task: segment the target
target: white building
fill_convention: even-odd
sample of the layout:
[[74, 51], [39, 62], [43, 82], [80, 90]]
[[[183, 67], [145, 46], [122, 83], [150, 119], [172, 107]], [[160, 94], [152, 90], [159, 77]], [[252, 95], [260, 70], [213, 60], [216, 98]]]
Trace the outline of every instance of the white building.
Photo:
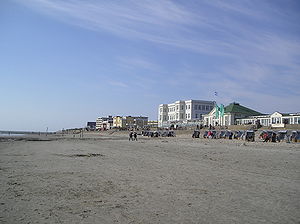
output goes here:
[[106, 130], [111, 128], [113, 123], [113, 119], [112, 116], [107, 116], [109, 117], [98, 117], [96, 120], [96, 130]]
[[300, 123], [300, 113], [289, 113], [291, 114], [275, 112], [273, 114], [257, 116], [252, 116], [242, 119], [237, 119], [237, 123], [238, 125], [255, 124], [258, 122], [263, 126], [272, 127], [285, 127], [285, 125], [299, 125]]
[[173, 103], [169, 104], [163, 104], [159, 105], [158, 112], [158, 126], [161, 127], [167, 127], [171, 125], [171, 124], [186, 123], [190, 121], [199, 121], [202, 119], [202, 115], [207, 113], [211, 111], [214, 107], [215, 106], [215, 102], [213, 101], [195, 100], [189, 100], [185, 101], [177, 101]]
[[207, 114], [203, 115], [203, 122], [205, 126], [224, 126], [233, 125], [237, 124], [237, 120], [240, 119], [245, 119], [249, 117], [250, 116], [261, 116], [262, 114], [258, 112], [243, 106], [238, 103], [235, 103], [235, 102], [230, 104], [224, 108], [224, 114], [222, 117], [221, 115], [217, 115], [216, 111], [216, 107]]
[[266, 127], [284, 127], [287, 125], [293, 125], [300, 124], [300, 113], [287, 114], [283, 113], [275, 112], [272, 114], [263, 114], [243, 106], [235, 102], [230, 104], [224, 108], [224, 116], [217, 116], [216, 111], [216, 107], [207, 114], [203, 115], [203, 124], [207, 126], [218, 126], [241, 125], [245, 125], [252, 124], [254, 125], [259, 124]]

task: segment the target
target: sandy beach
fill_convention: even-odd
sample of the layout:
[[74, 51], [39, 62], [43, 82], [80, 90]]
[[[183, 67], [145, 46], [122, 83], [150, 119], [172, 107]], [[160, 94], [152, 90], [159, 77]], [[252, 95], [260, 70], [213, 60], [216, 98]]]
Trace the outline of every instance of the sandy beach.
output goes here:
[[186, 135], [170, 138], [149, 138], [139, 136], [138, 142], [129, 142], [126, 134], [114, 134], [94, 137], [89, 135], [82, 139], [65, 136], [57, 138], [33, 139], [25, 139], [17, 141], [5, 139], [0, 142], [0, 223], [195, 223], [300, 223], [300, 144], [249, 142], [235, 140], [201, 139], [193, 139]]

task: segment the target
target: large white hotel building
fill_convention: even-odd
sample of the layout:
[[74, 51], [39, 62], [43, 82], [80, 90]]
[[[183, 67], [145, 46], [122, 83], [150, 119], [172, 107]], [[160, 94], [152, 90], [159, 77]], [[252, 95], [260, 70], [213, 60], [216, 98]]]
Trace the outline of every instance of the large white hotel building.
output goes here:
[[168, 126], [171, 124], [182, 123], [186, 123], [190, 121], [199, 121], [203, 118], [202, 117], [203, 114], [207, 114], [213, 109], [215, 105], [215, 101], [193, 100], [189, 100], [185, 101], [177, 101], [173, 103], [169, 104], [161, 104], [159, 105], [158, 114], [158, 125], [159, 127]]

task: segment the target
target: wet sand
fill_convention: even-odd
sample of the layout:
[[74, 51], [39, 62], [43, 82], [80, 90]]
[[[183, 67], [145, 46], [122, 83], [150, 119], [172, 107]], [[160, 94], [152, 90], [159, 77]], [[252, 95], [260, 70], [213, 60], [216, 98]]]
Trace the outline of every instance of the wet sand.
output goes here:
[[248, 142], [233, 140], [192, 139], [187, 136], [179, 136], [175, 138], [154, 138], [140, 137], [137, 142], [129, 142], [126, 135], [114, 134], [107, 136], [88, 137], [84, 139], [65, 137], [41, 139], [50, 141], [29, 141], [25, 139], [18, 141], [4, 140], [0, 142], [0, 223], [195, 223], [300, 223], [300, 144]]

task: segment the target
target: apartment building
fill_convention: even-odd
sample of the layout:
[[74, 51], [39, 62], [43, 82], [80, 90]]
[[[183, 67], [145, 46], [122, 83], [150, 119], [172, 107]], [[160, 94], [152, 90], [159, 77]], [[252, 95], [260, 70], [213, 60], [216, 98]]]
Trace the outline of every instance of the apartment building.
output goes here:
[[184, 101], [180, 100], [173, 103], [167, 104], [160, 104], [158, 110], [158, 126], [161, 127], [168, 126], [172, 124], [182, 123], [186, 123], [190, 121], [199, 121], [202, 119], [202, 115], [209, 113], [214, 107], [215, 105], [215, 101], [195, 100], [190, 100]]
[[148, 125], [148, 117], [140, 116], [114, 116], [113, 119], [113, 127], [124, 128], [142, 128], [147, 125]]
[[105, 130], [110, 129], [113, 125], [113, 117], [111, 116], [107, 116], [109, 117], [98, 117], [96, 120], [96, 130]]

